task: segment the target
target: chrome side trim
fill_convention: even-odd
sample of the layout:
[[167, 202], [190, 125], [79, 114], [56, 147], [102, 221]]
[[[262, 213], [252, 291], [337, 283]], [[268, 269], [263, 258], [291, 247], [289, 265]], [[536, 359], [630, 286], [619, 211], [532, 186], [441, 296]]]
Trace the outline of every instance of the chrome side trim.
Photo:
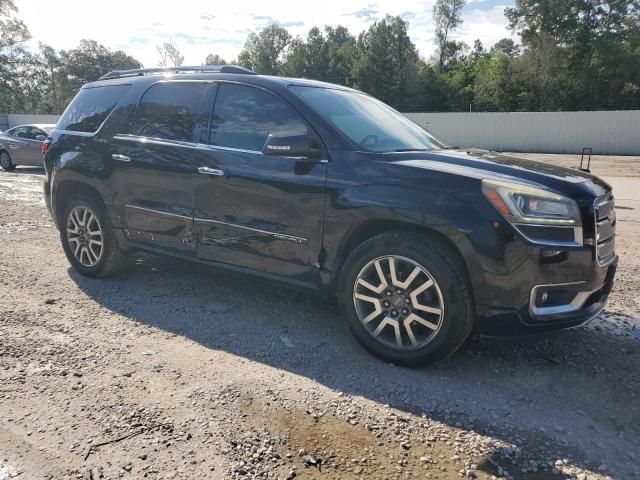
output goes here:
[[143, 211], [150, 213], [184, 219], [201, 223], [210, 223], [222, 225], [268, 235], [278, 239], [289, 241], [301, 244], [306, 244], [309, 240], [306, 238], [293, 236], [291, 235], [268, 231], [231, 223], [216, 220], [200, 218], [194, 218], [183, 215], [170, 213], [158, 210], [126, 204], [125, 207], [131, 209]]
[[143, 211], [150, 213], [179, 218], [185, 219], [191, 221], [194, 219], [192, 217], [178, 214], [171, 213], [153, 209], [126, 204], [125, 207], [131, 209]]
[[211, 223], [245, 230], [268, 235], [272, 236], [279, 239], [284, 240], [291, 241], [296, 243], [305, 244], [308, 242], [308, 239], [280, 233], [268, 231], [231, 223], [215, 220], [198, 217], [194, 218], [195, 222], [202, 223]]
[[574, 282], [554, 284], [537, 285], [532, 288], [530, 295], [530, 312], [536, 317], [569, 313], [577, 311], [581, 309], [592, 294], [602, 288], [602, 286], [592, 290], [578, 292], [571, 302], [569, 304], [546, 307], [536, 307], [535, 300], [538, 289], [548, 287], [560, 287], [586, 284], [585, 280], [584, 281]]

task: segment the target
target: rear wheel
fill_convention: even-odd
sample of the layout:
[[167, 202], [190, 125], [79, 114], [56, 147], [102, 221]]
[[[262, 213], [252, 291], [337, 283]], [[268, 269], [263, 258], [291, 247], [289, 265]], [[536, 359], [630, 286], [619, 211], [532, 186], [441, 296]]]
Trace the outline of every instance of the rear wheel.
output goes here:
[[11, 171], [15, 169], [16, 167], [8, 153], [3, 151], [4, 152], [0, 152], [0, 167], [5, 171]]
[[379, 235], [366, 241], [355, 249], [346, 261], [340, 280], [339, 301], [348, 325], [355, 337], [367, 350], [388, 361], [404, 366], [419, 366], [438, 362], [455, 352], [471, 332], [473, 323], [470, 289], [460, 261], [447, 247], [429, 238], [403, 232], [392, 232]]
[[60, 225], [60, 235], [64, 251], [69, 261], [78, 272], [84, 275], [94, 277], [101, 277], [110, 275], [122, 268], [126, 261], [126, 254], [120, 249], [114, 231], [102, 202], [96, 199], [94, 195], [85, 195], [68, 202], [62, 218], [64, 223]]

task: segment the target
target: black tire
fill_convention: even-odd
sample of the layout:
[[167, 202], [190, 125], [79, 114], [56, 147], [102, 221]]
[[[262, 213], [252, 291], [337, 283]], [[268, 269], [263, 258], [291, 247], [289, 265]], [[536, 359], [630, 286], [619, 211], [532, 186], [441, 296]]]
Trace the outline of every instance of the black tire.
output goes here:
[[[349, 329], [361, 345], [371, 353], [393, 364], [411, 367], [417, 367], [434, 364], [443, 360], [451, 355], [461, 346], [471, 333], [474, 323], [471, 290], [462, 262], [446, 245], [427, 236], [406, 232], [395, 231], [378, 235], [360, 244], [348, 257], [341, 272], [338, 285], [338, 302]], [[375, 336], [363, 324], [356, 309], [354, 296], [358, 274], [376, 259], [389, 256], [408, 259], [428, 271], [439, 290], [443, 313], [439, 318], [439, 329], [433, 333], [425, 345], [405, 349], [393, 348], [379, 340], [381, 335]]]
[[12, 161], [11, 157], [8, 152], [4, 151], [3, 151], [1, 152], [0, 153], [0, 168], [5, 171], [11, 171], [15, 170], [16, 166]]
[[[93, 277], [104, 277], [114, 274], [123, 268], [127, 262], [127, 255], [120, 247], [112, 225], [104, 205], [100, 199], [90, 192], [81, 192], [66, 203], [60, 222], [60, 237], [64, 252], [74, 269], [84, 276]], [[90, 266], [82, 264], [75, 255], [68, 239], [67, 226], [70, 214], [76, 207], [89, 209], [97, 218], [102, 234], [102, 249], [101, 254], [95, 265]]]

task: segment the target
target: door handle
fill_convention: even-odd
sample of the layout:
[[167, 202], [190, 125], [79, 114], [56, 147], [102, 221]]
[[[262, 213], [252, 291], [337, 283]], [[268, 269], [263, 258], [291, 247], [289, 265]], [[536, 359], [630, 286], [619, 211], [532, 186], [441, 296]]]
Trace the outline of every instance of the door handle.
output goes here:
[[224, 176], [224, 171], [219, 169], [215, 169], [207, 167], [199, 167], [198, 169], [198, 173], [214, 176]]
[[112, 154], [112, 159], [123, 162], [129, 162], [131, 161], [130, 157], [124, 155], [118, 154]]

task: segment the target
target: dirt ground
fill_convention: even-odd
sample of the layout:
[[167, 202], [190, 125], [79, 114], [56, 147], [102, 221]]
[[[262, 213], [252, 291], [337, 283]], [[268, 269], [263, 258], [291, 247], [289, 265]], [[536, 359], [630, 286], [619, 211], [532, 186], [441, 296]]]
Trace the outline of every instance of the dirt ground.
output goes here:
[[[438, 367], [413, 370], [386, 364], [365, 353], [350, 337], [334, 306], [303, 292], [276, 283], [149, 255], [135, 255], [128, 270], [113, 278], [93, 281], [70, 270], [40, 195], [41, 171], [25, 168], [0, 175], [0, 479], [160, 479], [276, 478], [287, 479], [439, 479], [472, 478], [559, 479], [640, 478], [640, 157], [594, 158], [593, 172], [613, 184], [618, 207], [617, 251], [621, 258], [616, 285], [606, 311], [587, 326], [521, 344], [485, 344], [471, 338], [459, 353]], [[576, 156], [536, 156], [540, 160], [575, 165]]]

